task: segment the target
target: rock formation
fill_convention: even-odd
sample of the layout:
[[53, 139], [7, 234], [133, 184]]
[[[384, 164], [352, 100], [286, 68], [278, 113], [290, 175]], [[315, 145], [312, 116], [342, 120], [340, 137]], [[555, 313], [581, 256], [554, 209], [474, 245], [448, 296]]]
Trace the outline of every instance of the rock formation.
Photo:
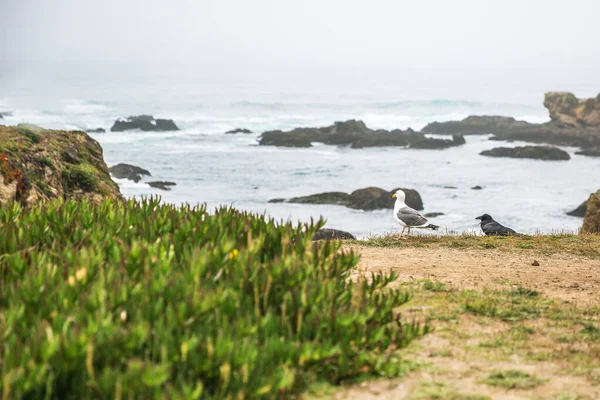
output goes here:
[[584, 217], [586, 213], [587, 209], [587, 205], [588, 201], [586, 200], [576, 208], [572, 211], [565, 213], [570, 216], [580, 217]]
[[359, 189], [349, 194], [342, 192], [328, 192], [306, 196], [292, 198], [288, 200], [280, 199], [273, 199], [268, 202], [273, 203], [279, 203], [284, 202], [306, 204], [321, 204], [342, 205], [354, 209], [358, 209], [367, 211], [381, 209], [393, 209], [395, 201], [391, 196], [399, 189], [403, 189], [406, 194], [406, 204], [417, 210], [423, 210], [423, 203], [421, 197], [417, 191], [412, 189], [397, 188], [390, 191], [375, 187], [367, 187], [369, 188]]
[[311, 147], [311, 142], [318, 142], [331, 145], [349, 145], [355, 149], [367, 147], [396, 146], [424, 149], [442, 149], [465, 144], [463, 135], [455, 135], [452, 140], [448, 140], [436, 138], [428, 138], [422, 133], [409, 129], [405, 131], [399, 130], [388, 131], [384, 130], [373, 130], [367, 127], [363, 121], [351, 120], [343, 122], [336, 122], [331, 126], [320, 128], [297, 128], [291, 131], [285, 132], [279, 130], [264, 132], [259, 139], [259, 145], [265, 145], [291, 147]]
[[138, 116], [133, 116], [118, 119], [111, 128], [111, 132], [120, 132], [122, 131], [138, 129], [142, 131], [175, 131], [179, 130], [176, 124], [171, 119], [154, 119], [154, 117], [149, 115], [142, 115]]
[[156, 188], [167, 191], [171, 190], [171, 186], [175, 186], [176, 184], [175, 182], [165, 181], [152, 181], [146, 183], [151, 187]]
[[[595, 148], [600, 148], [600, 96], [588, 99], [577, 99], [572, 93], [562, 93], [550, 92], [545, 94], [544, 106], [549, 110], [551, 121], [543, 124], [534, 124], [523, 121], [518, 121], [511, 117], [495, 116], [470, 116], [461, 121], [435, 122], [428, 125], [422, 130], [423, 133], [446, 134], [494, 134], [493, 140], [516, 140], [529, 142], [581, 147], [583, 151]], [[581, 154], [594, 155], [598, 153], [593, 151]]]
[[240, 133], [247, 134], [251, 134], [253, 133], [251, 130], [243, 128], [237, 128], [226, 132], [226, 134], [236, 134]]
[[502, 147], [496, 148], [489, 150], [483, 151], [479, 154], [486, 156], [495, 157], [525, 158], [541, 160], [569, 160], [570, 158], [569, 154], [563, 150], [557, 148], [546, 146], [526, 146], [522, 147], [516, 147], [512, 148]]
[[591, 194], [587, 204], [587, 210], [585, 215], [583, 224], [582, 228], [582, 232], [587, 233], [600, 233], [600, 189], [595, 193]]
[[313, 241], [322, 240], [330, 240], [334, 239], [343, 240], [355, 240], [356, 238], [351, 234], [347, 232], [339, 230], [333, 229], [319, 229], [313, 237]]
[[551, 120], [553, 123], [568, 127], [580, 128], [585, 127], [600, 127], [600, 93], [596, 98], [579, 99], [571, 93], [567, 92], [550, 92], [545, 94], [544, 105], [549, 111]]
[[105, 129], [100, 127], [101, 128], [90, 129], [86, 129], [86, 132], [91, 133], [105, 133]]
[[100, 203], [105, 197], [122, 199], [118, 186], [110, 177], [108, 169], [103, 159], [102, 149], [99, 143], [82, 131], [65, 131], [47, 130], [39, 127], [32, 129], [21, 127], [12, 127], [0, 126], [0, 204], [15, 200], [27, 208], [41, 201], [58, 198], [80, 200], [85, 199], [94, 203]]
[[593, 147], [595, 148], [591, 148], [575, 152], [575, 154], [580, 155], [582, 155], [592, 157], [600, 157], [600, 147]]
[[117, 179], [126, 179], [131, 180], [137, 183], [141, 180], [143, 175], [151, 176], [149, 171], [139, 167], [127, 164], [120, 163], [116, 165], [109, 168], [109, 172]]

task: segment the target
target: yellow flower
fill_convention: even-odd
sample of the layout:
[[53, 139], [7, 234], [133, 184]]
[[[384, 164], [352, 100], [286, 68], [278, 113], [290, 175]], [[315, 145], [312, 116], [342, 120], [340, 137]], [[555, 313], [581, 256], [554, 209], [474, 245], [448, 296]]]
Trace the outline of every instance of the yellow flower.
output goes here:
[[75, 279], [72, 275], [68, 277], [68, 282], [69, 286], [74, 286], [75, 284]]
[[87, 270], [84, 268], [77, 270], [75, 275], [77, 280], [78, 281], [82, 280], [86, 277], [87, 273]]
[[239, 254], [237, 249], [234, 249], [234, 250], [230, 252], [229, 257], [230, 261], [232, 259], [237, 259], [238, 255]]

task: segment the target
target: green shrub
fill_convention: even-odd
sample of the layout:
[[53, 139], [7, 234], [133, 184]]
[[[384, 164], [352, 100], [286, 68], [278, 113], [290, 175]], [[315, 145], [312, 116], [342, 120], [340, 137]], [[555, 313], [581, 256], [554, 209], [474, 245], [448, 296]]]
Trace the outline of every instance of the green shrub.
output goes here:
[[63, 177], [66, 181], [67, 185], [72, 188], [78, 189], [82, 189], [87, 191], [91, 191], [96, 190], [97, 186], [97, 182], [95, 174], [95, 170], [91, 166], [84, 164], [79, 165], [75, 165], [68, 169], [63, 170]]
[[19, 132], [25, 136], [35, 144], [40, 143], [41, 139], [40, 135], [26, 128], [18, 128]]
[[387, 376], [400, 374], [406, 366], [394, 349], [403, 348], [414, 338], [428, 331], [428, 327], [402, 323], [395, 309], [409, 300], [408, 293], [386, 287], [396, 276], [375, 275], [367, 281], [352, 282], [348, 275], [359, 259], [353, 253], [339, 252], [339, 242], [312, 242], [311, 237], [323, 222], [307, 225], [278, 224], [266, 218], [223, 207], [210, 214], [202, 207], [161, 205], [156, 199], [124, 203], [107, 201], [97, 206], [59, 200], [26, 211], [16, 204], [0, 208], [0, 274], [0, 325], [2, 373], [1, 385], [5, 398], [54, 398], [69, 399], [108, 398], [181, 399], [216, 398], [277, 398], [294, 396], [312, 382], [323, 380], [336, 383], [366, 375]]

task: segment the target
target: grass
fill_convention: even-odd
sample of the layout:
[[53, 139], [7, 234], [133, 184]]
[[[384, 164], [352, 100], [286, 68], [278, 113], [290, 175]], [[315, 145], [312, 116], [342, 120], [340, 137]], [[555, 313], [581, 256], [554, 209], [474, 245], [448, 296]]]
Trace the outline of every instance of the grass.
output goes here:
[[494, 372], [484, 379], [481, 382], [491, 386], [501, 387], [507, 389], [529, 389], [540, 385], [544, 382], [535, 376], [529, 374], [518, 370], [510, 370], [506, 371]]
[[456, 249], [488, 250], [493, 249], [501, 251], [534, 251], [541, 254], [549, 255], [559, 253], [564, 253], [580, 255], [595, 259], [600, 259], [600, 235], [596, 234], [562, 234], [536, 235], [528, 235], [505, 237], [492, 237], [469, 234], [455, 235], [446, 235], [442, 236], [415, 234], [404, 240], [398, 240], [396, 235], [373, 236], [365, 240], [345, 241], [345, 243], [374, 247], [444, 247]]
[[294, 397], [320, 381], [333, 385], [370, 378], [399, 376], [411, 370], [415, 364], [401, 357], [402, 349], [430, 330], [427, 325], [407, 322], [398, 310], [412, 298], [410, 291], [390, 287], [397, 276], [375, 275], [373, 279], [354, 282], [347, 279], [359, 258], [352, 252], [340, 252], [340, 242], [312, 242], [312, 237], [323, 221], [310, 225], [278, 224], [264, 217], [222, 207], [210, 214], [204, 207], [162, 205], [155, 198], [138, 202], [105, 201], [100, 204], [59, 200], [25, 210], [18, 204], [7, 204], [0, 208], [0, 334], [1, 390], [4, 398], [42, 399], [139, 398], [151, 399], [270, 398]]
[[429, 380], [427, 381], [421, 381], [418, 389], [410, 395], [408, 397], [409, 400], [491, 400], [491, 397], [484, 395], [462, 393], [458, 391], [450, 385], [442, 381]]

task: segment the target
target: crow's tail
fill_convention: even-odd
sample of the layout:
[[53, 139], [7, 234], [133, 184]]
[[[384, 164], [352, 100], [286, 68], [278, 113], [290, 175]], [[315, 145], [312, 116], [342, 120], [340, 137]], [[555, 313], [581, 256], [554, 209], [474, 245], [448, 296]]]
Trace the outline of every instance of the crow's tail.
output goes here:
[[423, 228], [427, 229], [438, 230], [439, 226], [431, 224], [430, 224], [427, 226]]

